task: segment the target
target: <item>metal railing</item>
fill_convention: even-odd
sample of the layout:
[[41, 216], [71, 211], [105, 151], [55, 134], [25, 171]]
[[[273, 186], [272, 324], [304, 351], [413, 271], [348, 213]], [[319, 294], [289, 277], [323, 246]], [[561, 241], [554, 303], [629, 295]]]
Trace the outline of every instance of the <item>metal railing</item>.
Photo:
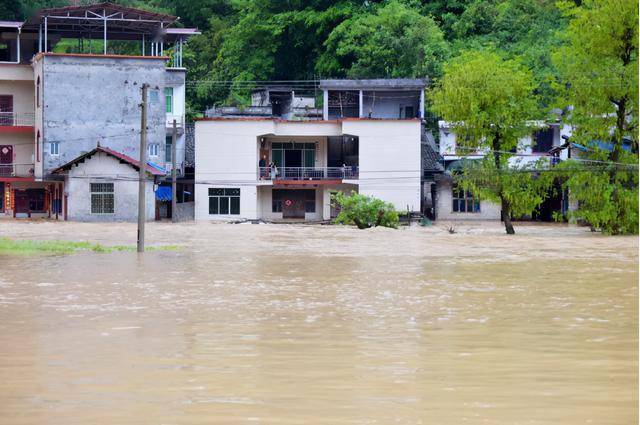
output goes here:
[[34, 174], [34, 163], [12, 163], [8, 164], [0, 164], [0, 177], [32, 177]]
[[35, 122], [35, 113], [28, 113], [6, 112], [0, 112], [0, 126], [34, 126]]
[[259, 167], [259, 175], [261, 180], [334, 180], [357, 179], [359, 170], [358, 166], [346, 166], [344, 167], [281, 167], [273, 170], [269, 167]]

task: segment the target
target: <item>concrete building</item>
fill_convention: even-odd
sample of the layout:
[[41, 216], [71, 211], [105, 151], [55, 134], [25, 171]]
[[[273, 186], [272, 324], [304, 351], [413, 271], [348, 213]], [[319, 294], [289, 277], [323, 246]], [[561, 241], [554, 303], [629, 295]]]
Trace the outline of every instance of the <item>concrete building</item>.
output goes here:
[[[462, 161], [472, 161], [482, 159], [486, 153], [481, 151], [471, 152], [458, 146], [456, 135], [453, 131], [450, 124], [444, 121], [439, 121], [439, 152], [443, 160], [445, 172], [436, 176], [436, 198], [435, 202], [436, 218], [442, 220], [450, 220], [501, 219], [501, 207], [494, 203], [480, 199], [473, 194], [458, 188], [455, 182], [455, 173], [462, 165]], [[557, 150], [571, 134], [571, 127], [558, 122], [532, 123], [532, 127], [540, 129], [531, 131], [531, 135], [520, 139], [515, 156], [509, 159], [513, 167], [542, 160], [551, 164], [556, 159], [562, 160], [567, 159], [567, 152]], [[551, 211], [566, 211], [568, 204], [566, 193], [559, 192], [547, 200], [541, 209], [539, 218], [551, 220]]]
[[[166, 175], [171, 169], [171, 141], [174, 119], [177, 127], [177, 170], [180, 177], [185, 177], [185, 69], [182, 65], [182, 48], [188, 37], [198, 32], [193, 29], [172, 28], [176, 17], [105, 3], [84, 6], [73, 6], [41, 10], [24, 22], [0, 22], [0, 39], [5, 47], [0, 54], [0, 189], [4, 195], [0, 213], [17, 217], [45, 217], [90, 220], [93, 216], [69, 213], [80, 210], [72, 202], [90, 189], [90, 182], [73, 183], [74, 173], [63, 176], [55, 171], [101, 146], [131, 158], [140, 158], [141, 86], [149, 84], [147, 123], [148, 162], [156, 170], [165, 170]], [[109, 161], [93, 161], [91, 174], [97, 176], [101, 167], [106, 178], [114, 171]], [[93, 219], [136, 219], [116, 214]], [[77, 44], [59, 44], [61, 38], [74, 40]]]
[[[403, 99], [392, 108], [390, 95], [381, 104], [382, 111], [375, 104], [370, 106], [371, 113], [360, 103], [355, 109], [364, 113], [353, 116], [329, 117], [332, 110], [325, 105], [322, 119], [285, 119], [275, 116], [246, 116], [226, 115], [218, 108], [215, 115], [197, 121], [195, 129], [196, 169], [196, 220], [264, 219], [269, 220], [293, 219], [306, 220], [328, 220], [337, 214], [330, 204], [331, 194], [336, 191], [357, 192], [389, 201], [400, 211], [419, 211], [421, 200], [421, 165], [422, 109], [421, 102], [426, 80], [403, 80], [402, 84], [388, 80], [354, 80], [343, 89], [351, 92], [354, 86], [367, 93], [390, 90], [403, 93]], [[341, 88], [336, 88], [335, 81], [323, 81], [319, 84], [325, 99], [342, 98]], [[402, 102], [408, 96], [418, 100], [413, 112], [406, 116], [407, 106]], [[274, 163], [277, 169], [275, 173], [268, 167], [268, 163]], [[364, 102], [364, 94], [356, 98]], [[410, 86], [405, 91], [403, 84]]]

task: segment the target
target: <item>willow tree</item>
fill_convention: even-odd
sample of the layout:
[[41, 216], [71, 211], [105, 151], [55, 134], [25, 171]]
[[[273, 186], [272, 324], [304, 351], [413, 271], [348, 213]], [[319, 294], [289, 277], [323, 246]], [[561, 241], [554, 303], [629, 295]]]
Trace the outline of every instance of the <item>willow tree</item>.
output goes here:
[[555, 53], [554, 60], [561, 73], [563, 91], [562, 103], [573, 107], [567, 119], [574, 129], [572, 140], [587, 148], [581, 162], [566, 163], [566, 167], [570, 173], [567, 182], [571, 197], [578, 201], [579, 208], [572, 214], [609, 234], [638, 233], [638, 0], [585, 0], [580, 7], [569, 7], [566, 12], [572, 17], [566, 33], [566, 44]]
[[444, 66], [444, 77], [430, 93], [433, 111], [449, 122], [457, 138], [458, 154], [463, 155], [482, 150], [487, 153], [482, 160], [464, 161], [463, 172], [457, 176], [458, 184], [483, 199], [498, 203], [501, 207], [506, 234], [515, 234], [510, 217], [530, 214], [544, 201], [550, 182], [549, 173], [538, 172], [537, 167], [522, 165], [514, 155], [520, 139], [532, 133], [531, 121], [539, 117], [538, 101], [534, 93], [535, 84], [532, 73], [515, 60], [506, 60], [494, 52], [465, 52]]

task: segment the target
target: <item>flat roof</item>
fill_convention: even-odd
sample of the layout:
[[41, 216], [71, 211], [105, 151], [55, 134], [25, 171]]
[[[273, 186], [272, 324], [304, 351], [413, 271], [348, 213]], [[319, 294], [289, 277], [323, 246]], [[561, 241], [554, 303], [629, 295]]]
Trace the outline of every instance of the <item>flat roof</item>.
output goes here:
[[23, 22], [15, 21], [4, 21], [0, 20], [0, 28], [11, 28], [18, 29], [22, 27], [23, 26]]
[[398, 78], [400, 79], [340, 79], [320, 80], [319, 88], [324, 89], [348, 90], [352, 89], [356, 90], [365, 89], [392, 90], [416, 90], [423, 89], [427, 86], [429, 81], [428, 78], [412, 79]]

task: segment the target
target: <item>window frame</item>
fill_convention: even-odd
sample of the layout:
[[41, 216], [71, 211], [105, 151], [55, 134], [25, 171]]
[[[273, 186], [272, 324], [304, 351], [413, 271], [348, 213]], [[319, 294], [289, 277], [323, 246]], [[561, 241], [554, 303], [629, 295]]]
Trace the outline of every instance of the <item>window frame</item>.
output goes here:
[[[89, 190], [90, 192], [90, 214], [95, 215], [111, 215], [115, 214], [115, 186], [113, 182], [91, 182]], [[111, 212], [103, 212], [105, 211], [95, 212], [94, 209], [94, 195], [102, 198], [106, 196], [111, 195]], [[105, 190], [94, 190], [95, 185], [104, 185], [103, 187], [110, 187], [111, 191]], [[101, 209], [104, 210], [104, 199], [102, 202]]]
[[[481, 207], [480, 200], [476, 195], [475, 197], [471, 191], [462, 189], [455, 184], [452, 188], [452, 202], [451, 206], [453, 214], [476, 214], [481, 213]], [[461, 205], [464, 205], [464, 211], [461, 210]]]
[[154, 157], [154, 158], [158, 157], [159, 149], [159, 147], [157, 143], [150, 143], [148, 146], [148, 153], [149, 157]]
[[59, 141], [53, 141], [49, 142], [49, 155], [52, 156], [59, 156]]
[[[208, 187], [209, 215], [228, 216], [238, 216], [241, 212], [241, 188], [230, 188]], [[212, 209], [214, 201], [216, 206], [215, 211]], [[224, 203], [226, 212], [222, 212]]]
[[165, 113], [168, 114], [173, 114], [174, 108], [173, 99], [174, 101], [174, 92], [173, 87], [165, 87], [164, 91], [165, 99]]

